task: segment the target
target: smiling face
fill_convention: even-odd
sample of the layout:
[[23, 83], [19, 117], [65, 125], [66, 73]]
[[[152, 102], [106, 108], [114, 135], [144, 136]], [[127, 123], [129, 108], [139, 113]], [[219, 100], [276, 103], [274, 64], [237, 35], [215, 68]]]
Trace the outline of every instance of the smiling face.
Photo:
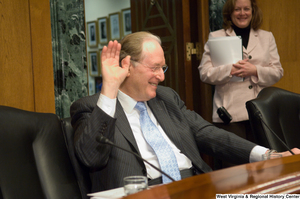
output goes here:
[[249, 0], [237, 0], [235, 4], [235, 6], [234, 10], [231, 15], [231, 19], [234, 24], [238, 27], [240, 28], [244, 28], [248, 27], [251, 21], [252, 17], [252, 10], [251, 1]]
[[165, 63], [164, 53], [162, 48], [158, 42], [154, 40], [148, 40], [143, 43], [143, 49], [142, 58], [139, 63], [131, 62], [129, 74], [121, 87], [121, 91], [125, 93], [134, 99], [138, 101], [148, 101], [156, 96], [156, 91], [157, 87], [160, 82], [164, 81], [165, 76], [163, 70], [159, 69], [156, 73], [152, 72], [154, 67], [162, 67]]

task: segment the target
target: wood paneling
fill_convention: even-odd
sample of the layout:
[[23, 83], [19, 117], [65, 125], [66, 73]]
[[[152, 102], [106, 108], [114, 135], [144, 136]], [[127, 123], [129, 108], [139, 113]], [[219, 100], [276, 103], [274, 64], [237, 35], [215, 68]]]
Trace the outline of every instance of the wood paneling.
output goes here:
[[282, 88], [293, 92], [300, 93], [300, 39], [299, 41], [300, 33], [300, 26], [299, 28], [300, 20], [299, 14], [300, 6], [300, 0], [276, 0], [276, 3], [272, 0], [258, 0], [258, 5], [262, 10], [264, 19], [262, 29], [270, 31], [273, 33], [276, 41], [278, 50], [280, 57], [282, 66], [284, 69], [284, 75], [282, 79], [277, 83], [274, 86]]
[[33, 74], [32, 68], [31, 39], [29, 8], [29, 1], [4, 0], [0, 5], [0, 11], [1, 15], [0, 20], [0, 30], [1, 34], [0, 41], [1, 48], [0, 59], [0, 77], [1, 81], [0, 88], [0, 104], [2, 105], [11, 106], [27, 110], [34, 110]]
[[185, 101], [187, 107], [193, 110], [193, 99], [192, 68], [191, 61], [185, 61], [185, 43], [191, 41], [190, 18], [190, 0], [167, 0], [169, 1], [161, 0], [147, 0], [143, 1], [137, 0], [131, 0], [132, 28], [133, 32], [138, 31], [148, 31], [161, 37], [163, 50], [164, 48], [166, 63], [169, 67], [168, 71], [165, 74], [165, 81], [160, 84], [173, 88], [180, 96], [183, 101]]
[[[193, 67], [194, 71], [193, 72], [194, 77], [194, 81], [196, 85], [194, 83], [194, 94], [195, 102], [197, 103], [196, 110], [204, 119], [212, 123], [212, 86], [209, 84], [203, 83], [200, 79], [200, 75], [198, 69], [198, 67], [200, 63], [200, 61], [198, 61], [196, 66], [194, 63]], [[209, 33], [210, 29], [209, 28], [209, 5], [208, 1], [204, 0], [197, 0], [198, 6], [196, 7], [197, 11], [198, 25], [196, 26], [198, 29], [198, 41], [200, 45], [200, 55], [202, 56], [204, 49], [205, 41], [206, 43]]]
[[30, 10], [31, 32], [33, 65], [34, 85], [35, 112], [50, 112], [55, 113], [54, 87], [53, 66], [52, 48], [51, 33], [50, 5], [49, 1], [30, 0]]
[[0, 58], [0, 105], [9, 106], [31, 111], [46, 112], [55, 112], [54, 99], [53, 67], [52, 60], [52, 51], [50, 19], [50, 4], [48, 1], [30, 0], [2, 0], [0, 4], [0, 45], [1, 49]]

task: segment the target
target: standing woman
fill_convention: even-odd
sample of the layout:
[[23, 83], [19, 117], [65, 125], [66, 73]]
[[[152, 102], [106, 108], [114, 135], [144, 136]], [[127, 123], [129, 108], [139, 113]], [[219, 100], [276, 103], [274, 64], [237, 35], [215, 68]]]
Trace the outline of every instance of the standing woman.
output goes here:
[[[259, 92], [265, 87], [271, 86], [280, 80], [283, 75], [283, 69], [281, 65], [273, 33], [259, 29], [262, 23], [262, 13], [257, 5], [256, 0], [227, 0], [224, 5], [223, 10], [223, 29], [210, 33], [209, 37], [241, 36], [243, 48], [243, 59], [234, 64], [226, 64], [218, 66], [213, 66], [210, 55], [210, 51], [207, 42], [204, 48], [204, 52], [200, 66], [198, 67], [201, 81], [210, 84], [215, 85], [215, 90], [213, 100], [213, 112], [212, 119], [214, 124], [219, 127], [225, 129], [251, 141], [254, 141], [245, 104], [249, 100], [256, 98]], [[217, 109], [223, 106], [233, 118], [229, 124], [225, 124], [220, 118], [217, 113]], [[238, 82], [230, 81], [233, 76], [243, 77], [244, 81]], [[215, 165], [217, 169], [229, 166], [223, 163]]]

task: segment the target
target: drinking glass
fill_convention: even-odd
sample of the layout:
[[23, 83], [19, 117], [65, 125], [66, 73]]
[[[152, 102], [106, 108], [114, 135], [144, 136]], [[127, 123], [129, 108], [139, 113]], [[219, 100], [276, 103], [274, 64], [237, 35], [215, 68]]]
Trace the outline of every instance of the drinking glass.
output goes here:
[[268, 153], [270, 154], [263, 154], [262, 156], [262, 160], [267, 160], [271, 159], [278, 158], [282, 157], [282, 155], [278, 153], [270, 153], [272, 154]]
[[133, 194], [140, 191], [144, 190], [148, 188], [148, 180], [146, 176], [129, 176], [124, 178], [124, 189], [125, 195], [128, 195]]

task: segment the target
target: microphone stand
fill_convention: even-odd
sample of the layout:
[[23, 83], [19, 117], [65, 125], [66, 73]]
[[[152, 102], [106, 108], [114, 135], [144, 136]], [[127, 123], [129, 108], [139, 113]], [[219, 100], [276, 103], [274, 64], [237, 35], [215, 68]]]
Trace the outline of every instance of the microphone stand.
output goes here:
[[260, 111], [257, 110], [255, 113], [255, 114], [259, 119], [270, 131], [285, 147], [292, 155], [295, 155], [291, 150], [279, 137], [266, 123], [263, 119], [261, 114]]
[[153, 168], [167, 177], [174, 182], [177, 180], [174, 179], [166, 173], [149, 162], [136, 153], [128, 150], [115, 144], [112, 142], [107, 138], [102, 135], [100, 135], [96, 137], [96, 141], [102, 144], [107, 144], [115, 147], [132, 154], [148, 164]]

